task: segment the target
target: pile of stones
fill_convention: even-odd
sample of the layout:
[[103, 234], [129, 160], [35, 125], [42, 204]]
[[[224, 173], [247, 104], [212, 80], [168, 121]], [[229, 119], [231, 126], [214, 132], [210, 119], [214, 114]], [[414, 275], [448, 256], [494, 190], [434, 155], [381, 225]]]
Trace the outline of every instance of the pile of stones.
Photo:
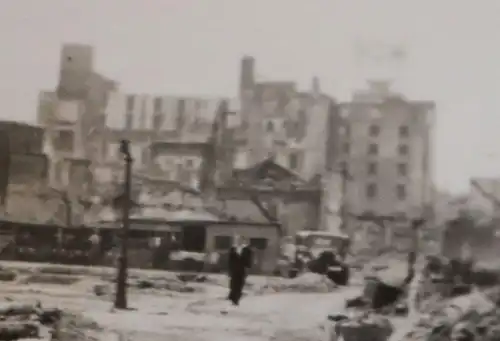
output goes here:
[[387, 341], [393, 333], [394, 328], [391, 322], [385, 317], [371, 313], [365, 313], [350, 316], [344, 315], [332, 315], [328, 317], [329, 322], [328, 337], [329, 341], [339, 340], [352, 341], [363, 341], [367, 340], [374, 341]]
[[413, 329], [400, 341], [493, 341], [500, 340], [499, 336], [500, 326], [500, 310], [492, 299], [484, 293], [478, 291], [470, 294], [448, 300], [435, 306], [430, 310], [423, 313], [419, 321], [415, 324]]
[[62, 317], [62, 311], [56, 308], [44, 309], [40, 303], [32, 304], [10, 302], [0, 305], [0, 340], [15, 340], [29, 338], [44, 338], [53, 339], [57, 337], [58, 325]]

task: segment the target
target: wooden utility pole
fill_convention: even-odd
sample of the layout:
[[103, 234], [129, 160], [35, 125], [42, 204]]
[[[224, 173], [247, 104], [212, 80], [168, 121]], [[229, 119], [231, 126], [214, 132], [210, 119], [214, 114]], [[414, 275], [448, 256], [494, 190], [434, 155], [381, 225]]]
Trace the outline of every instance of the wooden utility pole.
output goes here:
[[127, 288], [128, 266], [128, 242], [130, 222], [131, 196], [131, 180], [132, 164], [133, 160], [130, 154], [129, 141], [127, 140], [122, 140], [120, 146], [120, 152], [123, 154], [125, 163], [125, 176], [124, 187], [122, 197], [119, 201], [119, 205], [122, 211], [121, 249], [118, 262], [116, 286], [116, 292], [114, 306], [117, 309], [127, 309]]

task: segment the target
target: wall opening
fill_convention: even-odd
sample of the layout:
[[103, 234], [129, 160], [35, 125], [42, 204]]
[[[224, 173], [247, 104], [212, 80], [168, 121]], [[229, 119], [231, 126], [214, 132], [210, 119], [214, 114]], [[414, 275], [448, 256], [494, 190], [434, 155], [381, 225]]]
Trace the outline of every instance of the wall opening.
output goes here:
[[206, 226], [202, 225], [189, 225], [183, 227], [182, 249], [186, 251], [195, 252], [204, 252], [206, 243]]

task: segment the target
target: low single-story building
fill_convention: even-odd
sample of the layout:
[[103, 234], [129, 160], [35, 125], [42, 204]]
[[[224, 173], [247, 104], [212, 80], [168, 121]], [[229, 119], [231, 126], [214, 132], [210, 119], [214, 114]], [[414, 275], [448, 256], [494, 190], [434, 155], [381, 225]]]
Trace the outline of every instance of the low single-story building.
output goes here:
[[[157, 237], [168, 240], [174, 239], [181, 250], [189, 252], [206, 254], [208, 260], [211, 254], [216, 253], [222, 256], [232, 245], [233, 236], [238, 235], [245, 237], [249, 242], [255, 252], [253, 272], [262, 273], [272, 273], [276, 268], [280, 250], [280, 242], [281, 236], [279, 224], [255, 222], [248, 222], [213, 220], [169, 220], [153, 218], [132, 218], [130, 222], [130, 232], [131, 248], [142, 248], [147, 250], [148, 241], [152, 238]], [[104, 230], [113, 229], [118, 229], [119, 225], [116, 221], [100, 222], [98, 227]]]

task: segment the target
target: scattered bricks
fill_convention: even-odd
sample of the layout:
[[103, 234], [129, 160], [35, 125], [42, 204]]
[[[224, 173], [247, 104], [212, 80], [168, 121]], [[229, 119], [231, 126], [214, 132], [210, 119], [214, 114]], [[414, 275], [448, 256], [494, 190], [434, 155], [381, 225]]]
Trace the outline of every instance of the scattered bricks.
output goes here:
[[137, 283], [137, 288], [142, 289], [150, 289], [155, 287], [154, 283], [152, 281], [146, 280], [138, 280]]
[[11, 340], [15, 340], [25, 338], [38, 338], [40, 333], [40, 329], [38, 324], [31, 322], [12, 322], [6, 321], [4, 322], [0, 322], [0, 340], [4, 341]]
[[53, 309], [45, 309], [41, 311], [38, 315], [38, 319], [41, 324], [46, 325], [55, 325], [61, 320], [62, 316], [62, 312], [60, 309], [56, 308], [51, 308]]
[[100, 297], [109, 295], [112, 291], [109, 284], [97, 284], [93, 286], [93, 291], [95, 295]]
[[13, 271], [9, 270], [0, 270], [0, 281], [8, 282], [13, 281], [17, 279], [17, 273]]
[[195, 273], [180, 273], [176, 276], [179, 281], [186, 282], [194, 282], [198, 275]]
[[387, 341], [392, 334], [394, 329], [390, 321], [386, 318], [373, 315], [366, 315], [349, 319], [338, 322], [336, 327], [337, 335], [341, 335], [344, 341], [363, 341], [367, 340], [374, 341]]
[[208, 281], [208, 277], [204, 275], [197, 275], [195, 279], [195, 282], [200, 283], [204, 283]]
[[479, 268], [479, 269], [474, 270], [472, 276], [472, 282], [479, 287], [491, 287], [500, 284], [500, 272], [497, 270], [483, 269]]
[[500, 339], [500, 326], [492, 326], [492, 327], [486, 330], [484, 334], [485, 337], [482, 339], [480, 340], [489, 341], [499, 341]]
[[32, 283], [41, 284], [45, 284], [68, 285], [72, 285], [81, 280], [80, 276], [63, 275], [45, 274], [39, 273], [41, 274], [34, 274], [25, 278], [24, 281], [25, 284], [34, 284]]
[[40, 309], [38, 306], [33, 304], [17, 303], [8, 302], [4, 304], [0, 305], [0, 316], [4, 317], [17, 316], [28, 316], [39, 313]]
[[23, 339], [35, 339], [44, 338], [50, 335], [51, 340], [71, 340], [78, 341], [89, 340], [85, 335], [88, 330], [99, 330], [98, 326], [93, 323], [87, 321], [79, 316], [65, 313], [57, 308], [43, 308], [40, 302], [33, 304], [9, 302], [0, 306], [0, 341], [9, 341]]
[[409, 312], [409, 308], [407, 303], [405, 302], [401, 302], [397, 304], [396, 305], [394, 309], [394, 314], [397, 316], [408, 316]]

